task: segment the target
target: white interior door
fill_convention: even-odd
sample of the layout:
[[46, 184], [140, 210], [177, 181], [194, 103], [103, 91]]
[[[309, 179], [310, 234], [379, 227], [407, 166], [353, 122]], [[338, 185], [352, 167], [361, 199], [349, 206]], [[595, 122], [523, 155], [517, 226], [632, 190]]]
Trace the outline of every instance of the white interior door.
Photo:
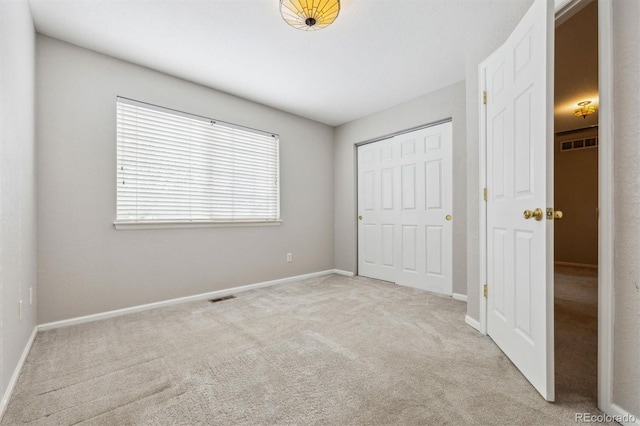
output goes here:
[[392, 138], [358, 147], [358, 197], [359, 231], [358, 244], [359, 274], [443, 294], [452, 295], [452, 123], [448, 122], [434, 126], [399, 135]]
[[357, 148], [358, 159], [358, 209], [359, 213], [358, 228], [358, 271], [360, 275], [387, 281], [395, 282], [395, 272], [396, 266], [394, 253], [396, 236], [396, 187], [394, 183], [397, 179], [396, 154], [392, 138], [361, 146]]
[[[486, 114], [487, 202], [487, 332], [545, 399], [552, 401], [554, 397], [553, 281], [553, 220], [547, 220], [546, 210], [553, 202], [553, 140], [552, 136], [553, 116], [553, 1], [536, 0], [504, 45], [491, 55], [480, 67], [487, 94]], [[541, 216], [536, 217], [536, 208]]]

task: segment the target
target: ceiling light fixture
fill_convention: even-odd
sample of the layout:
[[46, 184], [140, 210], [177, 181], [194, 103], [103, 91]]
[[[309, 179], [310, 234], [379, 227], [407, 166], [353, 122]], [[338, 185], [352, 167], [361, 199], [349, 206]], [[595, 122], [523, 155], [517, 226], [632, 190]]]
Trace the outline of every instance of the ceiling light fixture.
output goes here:
[[596, 112], [596, 109], [595, 105], [590, 105], [592, 101], [583, 101], [578, 103], [579, 108], [575, 109], [574, 111], [574, 115], [578, 117], [582, 116], [584, 119], [588, 115], [592, 114]]
[[335, 21], [340, 11], [340, 0], [280, 0], [280, 11], [283, 18], [288, 24], [295, 28], [305, 31], [316, 31], [326, 27]]

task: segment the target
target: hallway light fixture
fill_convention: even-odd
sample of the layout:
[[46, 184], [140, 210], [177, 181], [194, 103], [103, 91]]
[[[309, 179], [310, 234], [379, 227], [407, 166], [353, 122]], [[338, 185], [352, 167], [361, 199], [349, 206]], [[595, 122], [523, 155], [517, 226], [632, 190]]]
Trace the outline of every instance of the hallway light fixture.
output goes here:
[[340, 10], [340, 0], [280, 0], [280, 12], [284, 20], [293, 27], [305, 31], [316, 31], [324, 28], [334, 22], [338, 15]]
[[584, 120], [588, 114], [589, 115], [590, 115], [596, 112], [596, 108], [595, 105], [590, 105], [592, 101], [583, 101], [578, 103], [579, 108], [575, 109], [574, 111], [574, 115], [578, 117], [582, 116]]

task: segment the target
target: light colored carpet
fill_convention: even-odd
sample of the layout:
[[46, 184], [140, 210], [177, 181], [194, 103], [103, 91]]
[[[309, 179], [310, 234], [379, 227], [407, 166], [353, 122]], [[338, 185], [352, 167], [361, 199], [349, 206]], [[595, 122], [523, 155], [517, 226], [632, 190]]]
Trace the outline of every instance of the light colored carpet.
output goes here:
[[2, 424], [190, 425], [329, 424], [340, 425], [413, 424], [417, 425], [460, 424], [558, 425], [573, 424], [576, 412], [598, 413], [592, 397], [581, 395], [569, 385], [557, 404], [546, 403], [488, 337], [483, 337], [463, 322], [466, 306], [461, 302], [375, 280], [330, 276], [237, 294], [237, 298], [213, 304], [206, 301], [190, 303], [39, 333], [26, 363]]

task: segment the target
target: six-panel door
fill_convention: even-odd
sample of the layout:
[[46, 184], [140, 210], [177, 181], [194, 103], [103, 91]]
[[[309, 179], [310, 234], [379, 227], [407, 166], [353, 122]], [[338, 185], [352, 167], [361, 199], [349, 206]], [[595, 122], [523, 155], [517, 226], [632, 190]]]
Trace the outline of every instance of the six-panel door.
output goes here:
[[[552, 57], [546, 54], [553, 49], [548, 29], [553, 31], [552, 6], [547, 0], [537, 0], [502, 47], [483, 63], [488, 102], [486, 108], [487, 172], [488, 199], [487, 204], [487, 332], [546, 400], [554, 400], [553, 368], [553, 220], [547, 220], [545, 212], [553, 197], [553, 155], [551, 131], [552, 109], [548, 103], [553, 97], [549, 83], [553, 68]], [[541, 208], [543, 215], [541, 219], [523, 217], [525, 212]]]
[[359, 274], [443, 294], [452, 294], [452, 124], [449, 122], [435, 126], [396, 136], [390, 139], [360, 146], [358, 150], [358, 187], [359, 237]]

